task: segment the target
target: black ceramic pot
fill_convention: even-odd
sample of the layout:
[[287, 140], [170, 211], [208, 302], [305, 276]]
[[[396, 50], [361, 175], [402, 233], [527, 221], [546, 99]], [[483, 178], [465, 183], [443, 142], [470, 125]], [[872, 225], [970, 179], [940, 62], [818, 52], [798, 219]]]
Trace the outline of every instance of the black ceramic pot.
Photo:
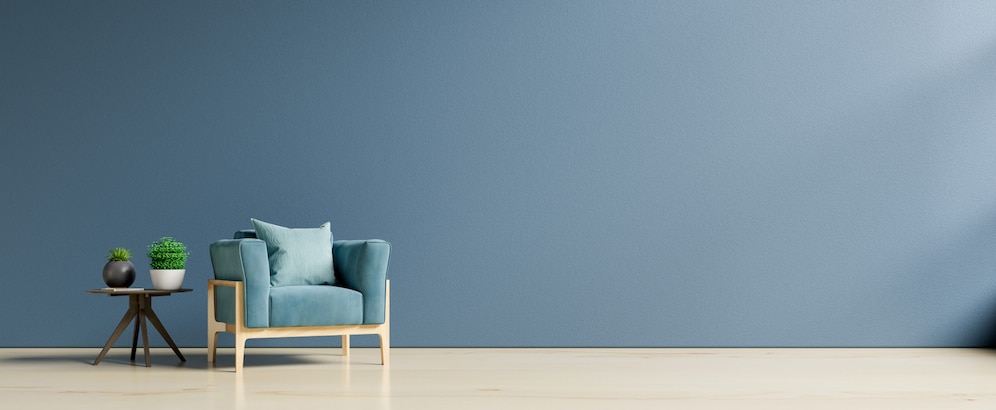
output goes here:
[[103, 267], [103, 279], [108, 287], [128, 287], [134, 283], [136, 275], [135, 266], [129, 261], [110, 261]]

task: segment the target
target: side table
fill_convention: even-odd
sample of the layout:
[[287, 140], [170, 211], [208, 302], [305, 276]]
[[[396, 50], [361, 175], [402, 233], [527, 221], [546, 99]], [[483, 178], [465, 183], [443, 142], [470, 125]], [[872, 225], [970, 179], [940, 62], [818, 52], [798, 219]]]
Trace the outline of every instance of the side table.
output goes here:
[[148, 325], [147, 318], [169, 345], [182, 362], [186, 362], [185, 358], [167, 332], [152, 308], [152, 298], [156, 296], [168, 296], [174, 293], [191, 292], [193, 289], [164, 290], [150, 289], [136, 289], [132, 290], [120, 289], [89, 289], [87, 293], [104, 294], [111, 296], [129, 296], [129, 308], [92, 365], [98, 365], [134, 317], [135, 322], [130, 360], [135, 361], [139, 330], [141, 330], [143, 343], [146, 367], [151, 367], [148, 337]]

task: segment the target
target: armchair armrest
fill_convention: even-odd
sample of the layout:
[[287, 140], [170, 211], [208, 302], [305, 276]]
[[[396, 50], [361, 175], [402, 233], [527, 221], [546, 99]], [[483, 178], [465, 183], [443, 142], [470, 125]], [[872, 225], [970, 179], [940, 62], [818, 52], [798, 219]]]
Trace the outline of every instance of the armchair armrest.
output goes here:
[[[247, 327], [269, 327], [269, 298], [270, 276], [266, 246], [262, 240], [256, 239], [227, 239], [216, 241], [210, 245], [210, 253], [215, 279], [243, 282], [245, 306], [245, 323]], [[224, 315], [229, 315], [227, 311], [234, 311], [234, 289], [229, 287], [216, 287], [216, 302], [219, 306], [224, 308], [217, 311], [218, 319], [224, 321]]]
[[339, 240], [333, 241], [333, 260], [336, 279], [337, 284], [363, 293], [363, 324], [381, 324], [385, 323], [386, 277], [390, 253], [390, 243], [382, 240]]

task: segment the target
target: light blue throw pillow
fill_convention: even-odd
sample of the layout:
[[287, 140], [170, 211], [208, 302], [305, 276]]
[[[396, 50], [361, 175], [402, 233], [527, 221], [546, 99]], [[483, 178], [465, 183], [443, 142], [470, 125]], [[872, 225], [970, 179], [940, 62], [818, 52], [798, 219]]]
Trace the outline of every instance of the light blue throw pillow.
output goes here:
[[270, 266], [270, 286], [318, 285], [334, 283], [333, 257], [331, 244], [332, 238], [329, 221], [316, 228], [288, 228], [253, 219], [251, 220], [258, 238], [265, 242]]

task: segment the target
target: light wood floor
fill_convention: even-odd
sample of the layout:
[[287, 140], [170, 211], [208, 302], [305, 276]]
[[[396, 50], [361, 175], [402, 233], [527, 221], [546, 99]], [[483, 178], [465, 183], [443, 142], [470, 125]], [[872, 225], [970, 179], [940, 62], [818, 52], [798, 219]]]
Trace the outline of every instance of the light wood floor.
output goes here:
[[114, 348], [99, 366], [89, 365], [100, 349], [0, 349], [0, 408], [63, 409], [139, 408], [144, 409], [294, 409], [317, 408], [362, 409], [649, 409], [921, 409], [996, 408], [996, 351], [969, 349], [393, 349], [390, 367], [379, 366], [377, 349], [355, 349], [345, 361], [337, 349], [247, 349], [245, 372], [234, 374], [232, 349], [220, 349], [217, 365], [207, 365], [204, 349], [182, 349], [189, 360], [182, 366], [169, 349], [153, 349], [153, 367], [147, 368], [129, 361], [127, 349]]

